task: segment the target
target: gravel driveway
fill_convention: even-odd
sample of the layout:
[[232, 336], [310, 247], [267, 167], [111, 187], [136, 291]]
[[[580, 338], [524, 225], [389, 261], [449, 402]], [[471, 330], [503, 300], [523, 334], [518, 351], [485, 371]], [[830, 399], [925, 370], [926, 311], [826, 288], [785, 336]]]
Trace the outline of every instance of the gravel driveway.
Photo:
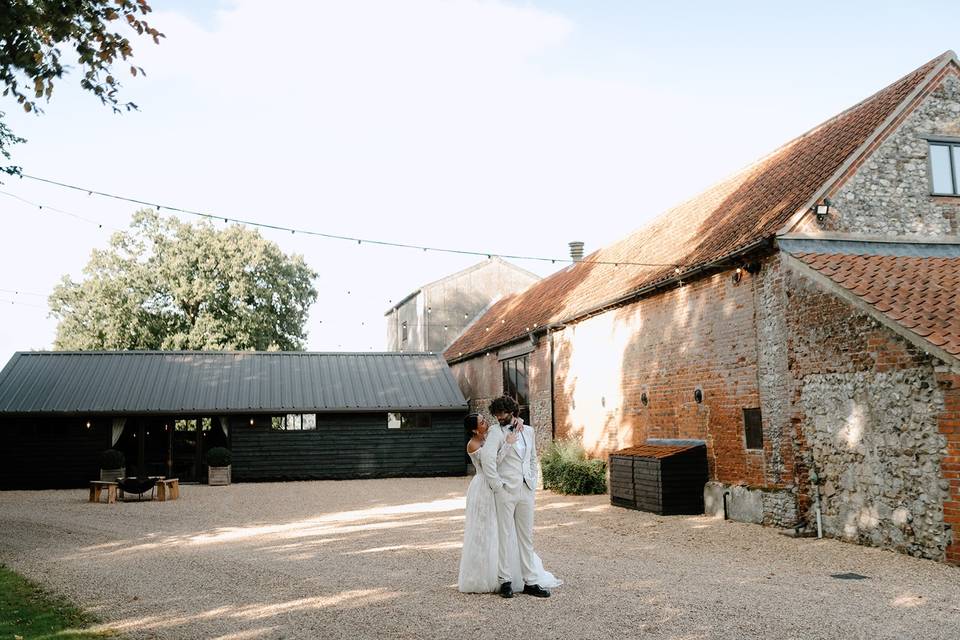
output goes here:
[[[661, 639], [750, 638], [957, 638], [960, 634], [960, 569], [834, 541], [794, 540], [760, 527], [697, 517], [665, 517], [610, 507], [607, 496], [569, 497], [539, 492], [535, 544], [547, 567], [567, 582], [549, 600], [459, 594], [455, 587], [462, 533], [465, 478], [236, 484], [228, 487], [183, 486], [179, 501], [88, 505], [85, 491], [0, 492], [0, 561], [81, 603], [131, 638], [532, 638], [639, 637]], [[840, 580], [829, 576], [849, 572], [869, 576], [864, 580]]]

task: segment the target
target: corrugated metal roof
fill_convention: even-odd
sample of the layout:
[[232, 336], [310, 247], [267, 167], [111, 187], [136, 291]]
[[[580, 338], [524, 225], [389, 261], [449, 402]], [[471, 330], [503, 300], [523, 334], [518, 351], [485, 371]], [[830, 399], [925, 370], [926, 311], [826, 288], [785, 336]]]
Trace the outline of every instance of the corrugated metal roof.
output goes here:
[[466, 409], [467, 403], [441, 354], [411, 353], [337, 353], [271, 352], [112, 351], [108, 352], [17, 352], [0, 373], [0, 414], [200, 414], [316, 412]]

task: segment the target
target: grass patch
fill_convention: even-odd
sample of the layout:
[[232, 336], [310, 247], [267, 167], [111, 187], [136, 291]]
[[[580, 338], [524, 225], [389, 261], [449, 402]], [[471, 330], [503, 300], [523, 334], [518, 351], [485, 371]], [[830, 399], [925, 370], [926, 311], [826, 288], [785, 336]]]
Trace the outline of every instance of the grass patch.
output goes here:
[[86, 640], [100, 638], [118, 638], [117, 633], [110, 631], [92, 631], [87, 628], [97, 623], [96, 619], [80, 610], [69, 602], [46, 591], [41, 587], [0, 564], [0, 640], [14, 640], [20, 638], [24, 640]]

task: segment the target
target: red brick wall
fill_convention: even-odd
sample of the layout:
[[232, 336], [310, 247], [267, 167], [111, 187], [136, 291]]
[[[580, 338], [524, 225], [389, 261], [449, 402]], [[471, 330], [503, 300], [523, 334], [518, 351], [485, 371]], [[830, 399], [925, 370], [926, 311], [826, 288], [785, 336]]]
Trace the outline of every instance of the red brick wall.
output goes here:
[[[643, 442], [648, 437], [694, 438], [707, 440], [711, 478], [726, 483], [759, 486], [784, 486], [792, 476], [788, 473], [771, 482], [764, 470], [772, 448], [765, 437], [765, 450], [748, 451], [745, 447], [742, 409], [762, 406], [758, 385], [757, 298], [760, 282], [777, 258], [766, 259], [763, 274], [744, 274], [739, 283], [733, 283], [731, 269], [570, 325], [555, 333], [555, 421], [557, 438], [572, 436], [581, 440], [591, 456], [604, 457], [611, 451]], [[483, 407], [502, 387], [499, 361], [495, 352], [451, 366], [463, 392], [474, 405]], [[535, 352], [530, 354], [532, 411], [538, 398], [546, 419], [550, 389], [548, 337], [542, 336]], [[533, 420], [540, 436], [549, 438], [549, 420]], [[704, 391], [701, 405], [694, 398], [696, 387]], [[640, 398], [645, 391], [649, 400], [645, 406]]]
[[960, 565], [960, 375], [953, 373], [938, 373], [937, 381], [944, 394], [944, 410], [941, 414], [938, 425], [940, 431], [947, 440], [947, 453], [942, 462], [942, 475], [950, 484], [950, 499], [944, 503], [944, 521], [952, 526], [953, 542], [947, 549], [947, 562]]
[[[700, 438], [707, 441], [711, 478], [724, 483], [770, 488], [798, 487], [799, 512], [804, 515], [811, 502], [806, 462], [810, 454], [804, 431], [805, 416], [799, 397], [808, 376], [923, 369], [933, 372], [933, 359], [920, 349], [780, 262], [779, 255], [762, 260], [761, 271], [734, 284], [729, 270], [570, 325], [555, 333], [555, 411], [556, 437], [578, 437], [593, 456], [602, 457], [613, 450], [641, 442], [650, 437]], [[949, 452], [943, 461], [943, 476], [951, 482], [951, 500], [944, 505], [945, 521], [960, 530], [960, 378], [941, 374], [936, 383], [943, 391], [947, 406], [939, 420], [939, 429], [949, 442]], [[481, 409], [502, 390], [499, 359], [492, 353], [452, 366], [465, 394]], [[544, 335], [531, 355], [531, 410], [542, 448], [549, 439], [550, 342]], [[742, 408], [763, 408], [765, 449], [761, 451], [745, 450]], [[948, 561], [957, 562], [960, 546], [955, 543], [947, 550]], [[694, 401], [694, 388], [703, 390], [703, 404]]]
[[[712, 478], [724, 482], [765, 486], [765, 452], [745, 450], [742, 409], [760, 406], [757, 375], [757, 340], [755, 326], [755, 296], [758, 277], [744, 273], [739, 284], [733, 284], [731, 269], [572, 325], [557, 334], [556, 418], [558, 438], [570, 435], [581, 438], [590, 454], [601, 457], [615, 449], [640, 443], [650, 437], [706, 439]], [[695, 402], [694, 391], [698, 387], [704, 392], [702, 405]], [[649, 402], [641, 402], [645, 391]]]

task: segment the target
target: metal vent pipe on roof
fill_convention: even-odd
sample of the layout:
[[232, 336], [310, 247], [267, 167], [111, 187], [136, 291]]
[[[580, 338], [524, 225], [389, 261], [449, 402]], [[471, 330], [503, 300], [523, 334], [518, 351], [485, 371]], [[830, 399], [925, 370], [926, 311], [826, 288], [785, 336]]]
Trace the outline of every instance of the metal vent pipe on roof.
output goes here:
[[574, 262], [578, 262], [582, 260], [584, 253], [584, 243], [581, 241], [572, 241], [568, 243], [570, 250], [570, 257]]

